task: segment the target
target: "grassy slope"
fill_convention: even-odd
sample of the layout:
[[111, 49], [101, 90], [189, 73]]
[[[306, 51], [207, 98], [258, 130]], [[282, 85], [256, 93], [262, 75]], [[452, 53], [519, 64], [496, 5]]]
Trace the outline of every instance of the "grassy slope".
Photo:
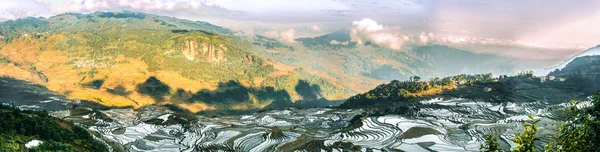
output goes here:
[[[195, 22], [145, 14], [127, 12], [123, 13], [64, 14], [47, 19], [26, 19], [1, 23], [0, 28], [5, 37], [5, 43], [0, 44], [0, 75], [12, 77], [42, 84], [51, 90], [63, 94], [72, 99], [92, 100], [107, 106], [130, 106], [137, 107], [150, 104], [173, 104], [193, 112], [224, 109], [242, 110], [263, 108], [273, 103], [289, 103], [304, 99], [305, 95], [298, 92], [300, 81], [318, 87], [311, 93], [327, 100], [340, 100], [347, 96], [351, 91], [344, 90], [341, 85], [328, 82], [305, 71], [270, 62], [252, 53], [256, 50], [265, 48], [255, 46], [233, 35], [231, 31], [203, 22]], [[202, 100], [224, 92], [232, 92], [246, 97], [222, 103]], [[142, 91], [139, 87], [156, 87], [146, 84], [151, 78], [155, 78], [168, 89], [162, 90]], [[220, 84], [235, 81], [235, 86], [224, 87]], [[275, 94], [285, 96], [278, 98], [269, 98]], [[187, 52], [192, 52], [192, 60]], [[229, 91], [238, 89], [243, 92]]]

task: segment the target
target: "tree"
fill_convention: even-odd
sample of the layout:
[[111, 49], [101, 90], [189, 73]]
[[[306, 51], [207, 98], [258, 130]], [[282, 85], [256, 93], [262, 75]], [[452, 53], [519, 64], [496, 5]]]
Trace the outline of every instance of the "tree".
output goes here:
[[402, 89], [401, 88], [398, 92], [398, 96], [405, 99], [409, 98], [411, 94], [408, 90]]
[[417, 82], [420, 81], [421, 78], [418, 76], [414, 76], [413, 79], [413, 81]]
[[571, 116], [567, 118], [567, 123], [561, 126], [559, 130], [549, 143], [546, 146], [546, 151], [568, 152], [573, 151], [599, 151], [600, 149], [600, 91], [596, 91], [592, 98], [592, 106], [587, 108], [582, 109], [578, 109], [576, 106], [578, 102], [574, 100], [571, 101], [572, 105], [569, 109], [569, 112]]

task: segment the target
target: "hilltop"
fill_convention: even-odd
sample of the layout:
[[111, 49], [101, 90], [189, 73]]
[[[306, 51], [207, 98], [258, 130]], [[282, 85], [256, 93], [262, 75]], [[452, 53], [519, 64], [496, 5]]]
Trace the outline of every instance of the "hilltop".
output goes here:
[[339, 107], [344, 108], [362, 108], [378, 114], [398, 114], [409, 115], [424, 106], [423, 101], [434, 100], [468, 99], [475, 102], [496, 103], [504, 104], [509, 103], [524, 103], [541, 101], [554, 104], [559, 104], [574, 99], [584, 99], [591, 95], [592, 89], [583, 91], [579, 86], [571, 81], [562, 81], [558, 79], [546, 80], [545, 78], [533, 76], [533, 72], [529, 72], [511, 76], [502, 75], [494, 78], [491, 74], [465, 75], [465, 74], [442, 78], [436, 78], [428, 80], [422, 80], [402, 81], [394, 80], [389, 83], [380, 85], [370, 91], [350, 97]]

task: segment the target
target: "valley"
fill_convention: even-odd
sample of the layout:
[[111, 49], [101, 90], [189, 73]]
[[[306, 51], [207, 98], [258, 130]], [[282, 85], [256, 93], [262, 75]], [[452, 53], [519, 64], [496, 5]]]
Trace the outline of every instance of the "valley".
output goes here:
[[[249, 34], [202, 22], [136, 12], [96, 12], [91, 13], [65, 13], [46, 18], [30, 17], [0, 22], [0, 116], [7, 118], [6, 132], [0, 133], [0, 150], [21, 150], [32, 141], [42, 142], [33, 150], [84, 151], [376, 151], [480, 151], [483, 143], [491, 140], [485, 135], [494, 134], [499, 148], [504, 151], [517, 149], [522, 145], [520, 136], [533, 121], [537, 121], [532, 144], [538, 152], [556, 140], [554, 136], [565, 132], [565, 126], [573, 123], [572, 119], [598, 122], [593, 112], [599, 99], [593, 93], [600, 88], [598, 47], [589, 49], [558, 66], [536, 71], [528, 71], [537, 68], [510, 57], [458, 49], [447, 45], [431, 43], [408, 43], [396, 50], [375, 41], [362, 43], [354, 42], [353, 31], [344, 28], [321, 36], [295, 38], [291, 43], [258, 34]], [[25, 120], [44, 123], [26, 131], [19, 130]], [[33, 131], [47, 129], [61, 133], [52, 137]], [[584, 114], [592, 113], [584, 119], [572, 116], [579, 113]]]

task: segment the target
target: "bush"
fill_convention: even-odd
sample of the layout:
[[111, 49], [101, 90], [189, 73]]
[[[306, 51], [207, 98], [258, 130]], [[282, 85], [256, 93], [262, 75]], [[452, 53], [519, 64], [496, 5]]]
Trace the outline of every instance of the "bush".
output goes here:
[[[567, 118], [566, 123], [561, 126], [559, 130], [551, 139], [548, 144], [545, 145], [545, 151], [550, 152], [562, 152], [583, 151], [587, 152], [600, 151], [600, 91], [596, 91], [592, 97], [592, 104], [590, 107], [579, 109], [576, 106], [578, 102], [574, 100], [571, 101], [572, 106], [568, 108], [571, 115]], [[536, 140], [537, 124], [540, 120], [535, 120], [530, 116], [533, 122], [524, 124], [525, 130], [520, 134], [515, 137], [515, 142], [517, 145], [514, 150], [516, 152], [531, 152], [535, 151], [534, 141]], [[486, 142], [480, 145], [480, 150], [485, 151], [492, 151], [497, 150], [497, 140], [490, 135], [484, 135]]]
[[524, 126], [524, 131], [520, 134], [514, 137], [516, 145], [515, 149], [512, 151], [519, 152], [533, 152], [535, 151], [535, 147], [534, 142], [536, 140], [537, 128], [537, 124], [540, 120], [534, 120], [533, 117], [529, 116], [529, 119], [531, 119], [532, 123], [525, 123]]
[[480, 145], [480, 150], [484, 152], [496, 152], [501, 151], [499, 148], [499, 144], [497, 140], [497, 135], [496, 135], [492, 133], [486, 133], [488, 134], [484, 134], [485, 143], [481, 144]]
[[567, 123], [561, 126], [558, 132], [546, 146], [547, 151], [567, 152], [572, 151], [600, 151], [600, 92], [596, 90], [596, 92], [593, 96], [592, 106], [587, 108], [581, 109], [577, 109], [577, 101], [571, 101], [572, 105], [569, 109], [571, 116], [567, 118]]

